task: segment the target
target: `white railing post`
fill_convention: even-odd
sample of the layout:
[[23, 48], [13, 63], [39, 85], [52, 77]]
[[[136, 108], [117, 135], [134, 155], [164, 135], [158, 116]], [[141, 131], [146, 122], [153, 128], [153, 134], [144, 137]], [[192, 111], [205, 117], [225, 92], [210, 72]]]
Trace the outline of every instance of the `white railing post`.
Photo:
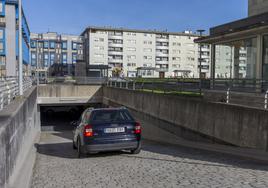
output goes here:
[[264, 104], [265, 102], [264, 108], [267, 109], [268, 109], [268, 91], [267, 89], [265, 96], [265, 101]]
[[9, 83], [6, 84], [7, 92], [8, 96], [6, 97], [8, 97], [7, 102], [9, 105], [11, 101], [11, 92], [10, 88]]
[[128, 89], [128, 80], [126, 83], [126, 89]]
[[4, 106], [4, 101], [3, 97], [4, 97], [3, 93], [0, 89], [0, 110], [2, 110]]
[[122, 82], [119, 83], [120, 87], [121, 89], [122, 87]]
[[227, 92], [226, 103], [229, 104], [230, 102], [230, 88], [228, 88]]

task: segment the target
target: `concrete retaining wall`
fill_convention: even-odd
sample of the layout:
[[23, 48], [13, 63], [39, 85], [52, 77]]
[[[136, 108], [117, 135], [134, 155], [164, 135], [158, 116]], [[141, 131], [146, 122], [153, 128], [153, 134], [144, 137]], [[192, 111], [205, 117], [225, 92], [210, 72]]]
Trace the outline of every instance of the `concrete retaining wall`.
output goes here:
[[[253, 148], [268, 152], [268, 111], [226, 104], [209, 102], [201, 99], [188, 97], [168, 96], [157, 94], [114, 88], [110, 88], [104, 87], [103, 92], [105, 104], [118, 103], [146, 116], [151, 117], [167, 123], [167, 125], [162, 124], [161, 129], [165, 129], [169, 132], [175, 135], [180, 136], [184, 135], [192, 131], [197, 133], [223, 142], [242, 147]], [[185, 134], [181, 132], [182, 128], [186, 130]]]
[[29, 185], [35, 158], [35, 149], [34, 144], [38, 139], [40, 131], [40, 124], [39, 113], [37, 107], [37, 90], [35, 86], [22, 97], [15, 100], [10, 105], [0, 112], [0, 187], [28, 187]]
[[54, 84], [56, 85], [42, 85], [38, 86], [38, 104], [44, 104], [42, 105], [50, 104], [48, 105], [56, 104], [54, 105], [61, 104], [77, 104], [94, 103], [98, 103], [102, 102], [102, 87], [100, 86], [75, 85], [60, 85]]

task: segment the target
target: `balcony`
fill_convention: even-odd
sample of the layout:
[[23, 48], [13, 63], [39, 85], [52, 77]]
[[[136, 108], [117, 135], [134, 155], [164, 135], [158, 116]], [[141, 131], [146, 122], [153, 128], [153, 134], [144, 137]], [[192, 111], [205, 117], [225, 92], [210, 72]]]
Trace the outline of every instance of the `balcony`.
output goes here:
[[156, 52], [156, 56], [161, 57], [168, 57], [170, 55], [162, 52]]
[[156, 38], [156, 41], [159, 42], [169, 42], [169, 39], [167, 38]]
[[111, 39], [119, 40], [123, 40], [123, 35], [109, 35], [108, 38]]
[[168, 61], [158, 60], [160, 61], [156, 61], [156, 65], [168, 65], [170, 63]]
[[121, 51], [108, 51], [108, 55], [123, 55], [123, 52]]
[[168, 50], [169, 48], [169, 46], [156, 46], [156, 49], [163, 50]]
[[109, 43], [109, 45], [107, 46], [112, 47], [118, 47], [123, 48], [123, 44], [117, 43], [111, 43], [113, 42]]
[[123, 63], [123, 59], [110, 59], [109, 58], [108, 63]]

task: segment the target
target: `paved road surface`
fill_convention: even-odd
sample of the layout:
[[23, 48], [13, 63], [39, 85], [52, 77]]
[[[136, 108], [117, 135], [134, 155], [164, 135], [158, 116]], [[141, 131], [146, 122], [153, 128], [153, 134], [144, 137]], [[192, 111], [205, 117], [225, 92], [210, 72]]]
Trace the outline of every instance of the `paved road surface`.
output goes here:
[[80, 159], [76, 159], [76, 153], [72, 148], [71, 140], [72, 134], [66, 130], [65, 132], [42, 132], [41, 141], [38, 146], [38, 151], [32, 183], [32, 188], [70, 188], [74, 187], [79, 188], [124, 187], [128, 188], [137, 187], [151, 188], [178, 187], [190, 187], [188, 188], [201, 187], [207, 188], [226, 187], [249, 187], [268, 188], [268, 165], [264, 165], [226, 155], [190, 149], [182, 147], [162, 145], [154, 142], [145, 141], [143, 145], [143, 151], [138, 155], [132, 155], [126, 152], [114, 152], [92, 155], [88, 158]]

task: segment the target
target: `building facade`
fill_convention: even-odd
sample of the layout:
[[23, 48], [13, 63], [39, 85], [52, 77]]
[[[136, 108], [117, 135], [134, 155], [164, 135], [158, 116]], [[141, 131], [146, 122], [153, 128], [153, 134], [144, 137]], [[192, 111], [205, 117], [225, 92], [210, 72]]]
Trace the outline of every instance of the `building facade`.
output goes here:
[[268, 11], [268, 1], [266, 0], [249, 0], [248, 3], [248, 12], [249, 16], [252, 16], [264, 13]]
[[[0, 76], [18, 76], [18, 61], [19, 47], [18, 42], [19, 37], [18, 24], [18, 4], [17, 0], [0, 0]], [[29, 75], [30, 70], [30, 66], [28, 66], [30, 61], [29, 56], [30, 52], [29, 48], [30, 36], [30, 31], [23, 11], [22, 16], [22, 34], [23, 38], [22, 42], [23, 52], [23, 69], [24, 75]]]
[[[137, 30], [100, 27], [88, 27], [81, 35], [84, 39], [84, 59], [87, 65], [109, 65], [109, 76], [115, 76], [134, 77], [138, 76], [143, 77], [186, 77], [199, 78], [199, 47], [193, 40], [199, 37], [191, 32], [178, 33], [162, 32], [149, 30]], [[205, 77], [209, 77], [210, 51], [209, 45], [202, 45], [202, 72]]]
[[72, 76], [74, 75], [74, 68], [77, 61], [77, 57], [83, 55], [83, 41], [81, 36], [59, 34], [55, 32], [50, 32], [46, 33], [40, 33], [42, 34], [31, 33], [31, 40], [30, 44], [31, 50], [31, 65], [33, 70], [32, 74], [35, 74], [36, 70], [45, 74], [49, 76], [63, 76], [67, 75]]
[[267, 91], [268, 87], [268, 14], [268, 10], [267, 1], [249, 0], [249, 17], [229, 23], [214, 27], [210, 29], [210, 35], [196, 40], [200, 44], [206, 43], [211, 45], [211, 76], [213, 79], [213, 88], [217, 78], [222, 78], [239, 81], [243, 83], [249, 82], [259, 84], [256, 88], [257, 91]]

